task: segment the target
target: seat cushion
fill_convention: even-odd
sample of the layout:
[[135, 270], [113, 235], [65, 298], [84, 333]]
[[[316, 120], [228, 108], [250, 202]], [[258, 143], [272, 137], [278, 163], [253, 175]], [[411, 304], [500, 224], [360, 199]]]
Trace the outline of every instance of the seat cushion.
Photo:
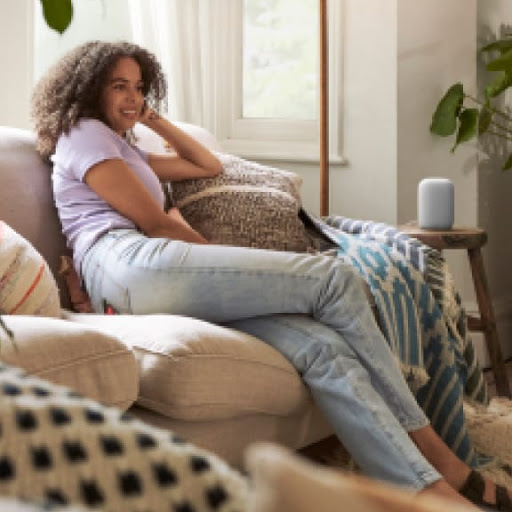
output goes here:
[[137, 366], [133, 353], [122, 343], [114, 337], [91, 326], [77, 324], [60, 319], [19, 315], [3, 316], [4, 322], [14, 335], [14, 341], [10, 341], [0, 333], [1, 350], [0, 358], [3, 362], [23, 368], [27, 373], [43, 378], [55, 383], [68, 386], [87, 397], [95, 399], [106, 405], [110, 405], [125, 409], [135, 402], [138, 392], [138, 373]]
[[94, 315], [66, 312], [65, 317], [73, 322], [93, 325], [115, 336], [133, 350], [138, 361], [140, 374], [140, 390], [138, 404], [172, 418], [187, 420], [207, 420], [233, 418], [257, 413], [286, 416], [298, 412], [309, 403], [309, 394], [292, 365], [276, 350], [250, 335], [195, 319], [173, 315]]

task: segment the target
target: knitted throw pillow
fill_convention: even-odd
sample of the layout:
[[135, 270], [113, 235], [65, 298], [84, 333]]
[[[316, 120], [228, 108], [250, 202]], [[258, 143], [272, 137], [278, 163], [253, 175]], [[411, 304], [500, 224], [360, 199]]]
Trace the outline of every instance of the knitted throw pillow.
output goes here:
[[275, 250], [305, 252], [310, 245], [305, 228], [298, 215], [301, 204], [299, 189], [301, 181], [297, 174], [248, 161], [235, 156], [221, 153], [215, 153], [223, 165], [224, 171], [215, 178], [188, 180], [172, 183], [173, 198], [185, 219], [210, 242], [218, 244], [251, 247]]
[[4, 222], [0, 220], [0, 314], [15, 314], [36, 315], [54, 317], [60, 317], [60, 304], [58, 290], [55, 280], [46, 262], [36, 249], [25, 239]]
[[71, 390], [28, 375], [16, 368], [0, 364], [0, 416], [2, 420], [2, 430], [0, 438], [0, 496], [21, 498], [36, 502], [46, 501], [54, 505], [81, 505], [103, 511], [143, 512], [242, 512], [246, 510], [247, 480], [216, 456], [182, 440], [172, 432], [152, 427], [117, 409], [103, 406], [93, 400], [82, 398]]

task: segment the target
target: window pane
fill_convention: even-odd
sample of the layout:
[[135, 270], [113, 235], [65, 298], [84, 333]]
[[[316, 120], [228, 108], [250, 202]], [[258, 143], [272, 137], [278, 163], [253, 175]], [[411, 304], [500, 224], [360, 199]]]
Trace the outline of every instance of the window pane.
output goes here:
[[318, 106], [317, 96], [318, 86], [318, 0], [244, 0], [243, 49], [243, 118], [268, 118], [313, 120], [317, 118]]

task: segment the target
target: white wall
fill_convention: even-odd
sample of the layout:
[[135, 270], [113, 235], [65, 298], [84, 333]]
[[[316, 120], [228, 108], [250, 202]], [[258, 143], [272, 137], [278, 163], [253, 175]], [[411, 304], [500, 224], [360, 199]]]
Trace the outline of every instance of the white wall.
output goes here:
[[344, 154], [349, 164], [332, 177], [332, 194], [341, 197], [340, 207], [331, 211], [356, 218], [375, 219], [392, 223], [396, 221], [397, 207], [397, 93], [397, 14], [398, 2], [394, 0], [381, 1], [371, 0], [347, 0], [344, 46], [344, 119], [343, 140]]
[[32, 12], [33, 0], [18, 0], [14, 1], [0, 0], [0, 68], [2, 72], [0, 102], [0, 125], [8, 125], [20, 128], [26, 128], [29, 124], [29, 104], [28, 99], [31, 93], [32, 75]]
[[432, 0], [416, 2], [401, 0], [399, 4], [398, 39], [398, 181], [398, 221], [404, 221], [416, 217], [416, 193], [418, 181], [427, 176], [446, 176], [454, 181], [456, 192], [455, 223], [459, 225], [475, 225], [477, 218], [476, 186], [477, 167], [475, 145], [462, 146], [452, 155], [449, 151], [454, 139], [446, 140], [429, 134], [429, 127], [435, 106], [448, 87], [461, 80], [473, 95], [476, 85], [476, 0]]
[[[435, 107], [446, 90], [455, 82], [462, 81], [468, 92], [474, 94], [476, 87], [476, 0], [426, 0], [411, 2], [407, 0], [400, 0], [398, 14], [398, 162], [397, 173], [398, 195], [398, 223], [417, 218], [417, 185], [424, 177], [439, 176], [450, 178], [455, 184], [455, 224], [461, 226], [474, 226], [478, 224], [478, 178], [476, 147], [475, 143], [460, 146], [453, 155], [450, 151], [454, 138], [447, 140], [429, 134], [429, 127]], [[470, 310], [475, 310], [474, 292], [466, 254], [462, 251], [447, 251], [446, 257], [450, 264], [457, 286]]]

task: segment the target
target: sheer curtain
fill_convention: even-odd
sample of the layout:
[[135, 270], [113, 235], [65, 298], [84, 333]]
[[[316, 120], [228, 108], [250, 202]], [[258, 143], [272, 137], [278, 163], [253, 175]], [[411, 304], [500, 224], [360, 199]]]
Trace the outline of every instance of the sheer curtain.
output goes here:
[[168, 104], [168, 112], [172, 119], [196, 124], [209, 129], [214, 129], [214, 89], [212, 53], [213, 42], [211, 26], [212, 17], [216, 9], [221, 6], [217, 0], [129, 0], [130, 17], [134, 42], [147, 48], [155, 54], [161, 63], [166, 73], [169, 85]]

